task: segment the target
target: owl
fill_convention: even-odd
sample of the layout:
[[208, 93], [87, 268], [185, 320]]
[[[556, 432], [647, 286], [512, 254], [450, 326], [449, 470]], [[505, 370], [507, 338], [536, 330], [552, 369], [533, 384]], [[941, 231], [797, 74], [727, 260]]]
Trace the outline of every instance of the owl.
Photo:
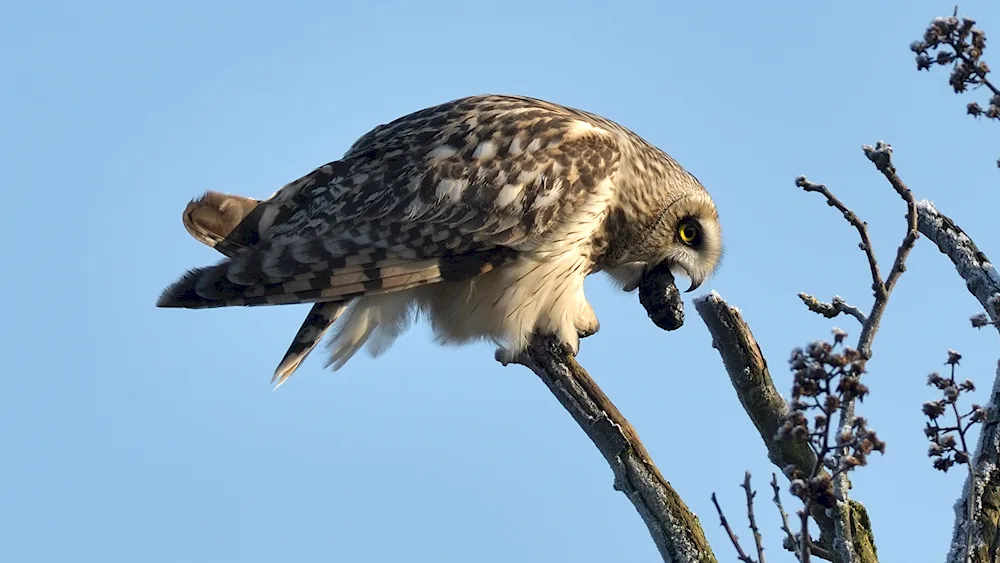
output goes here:
[[658, 267], [689, 278], [692, 292], [716, 271], [724, 251], [716, 204], [700, 182], [667, 154], [615, 122], [592, 113], [533, 98], [508, 95], [481, 95], [462, 98], [414, 112], [375, 128], [358, 139], [340, 159], [321, 166], [262, 200], [210, 191], [186, 205], [182, 218], [189, 235], [225, 255], [217, 264], [191, 269], [161, 293], [156, 306], [188, 309], [309, 303], [313, 306], [271, 378], [281, 386], [331, 328], [329, 365], [338, 370], [365, 345], [372, 357], [384, 353], [417, 316], [427, 317], [439, 344], [491, 341], [501, 356], [515, 357], [537, 333], [555, 336], [572, 354], [578, 351], [580, 339], [598, 332], [599, 322], [583, 291], [586, 276], [603, 271], [624, 291], [635, 291], [645, 274]]

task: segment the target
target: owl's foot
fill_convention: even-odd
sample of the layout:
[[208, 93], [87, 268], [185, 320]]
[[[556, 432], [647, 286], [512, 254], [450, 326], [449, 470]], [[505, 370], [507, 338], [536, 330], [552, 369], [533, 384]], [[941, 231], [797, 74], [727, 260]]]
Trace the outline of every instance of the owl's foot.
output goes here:
[[[526, 353], [526, 350], [515, 351], [507, 347], [499, 346], [495, 349], [494, 356], [495, 360], [504, 366], [514, 363], [519, 363], [518, 361], [522, 354]], [[571, 338], [569, 342], [554, 335], [546, 335], [551, 339], [569, 356], [574, 357], [578, 354], [580, 342], [579, 338]]]

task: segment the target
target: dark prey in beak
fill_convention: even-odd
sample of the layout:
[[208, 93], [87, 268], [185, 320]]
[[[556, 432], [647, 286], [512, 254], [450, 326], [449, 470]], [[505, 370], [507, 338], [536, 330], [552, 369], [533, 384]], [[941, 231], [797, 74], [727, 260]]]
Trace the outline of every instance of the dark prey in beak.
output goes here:
[[666, 331], [673, 331], [684, 325], [684, 308], [680, 293], [668, 264], [662, 263], [643, 274], [639, 284], [639, 298], [649, 317], [657, 326]]

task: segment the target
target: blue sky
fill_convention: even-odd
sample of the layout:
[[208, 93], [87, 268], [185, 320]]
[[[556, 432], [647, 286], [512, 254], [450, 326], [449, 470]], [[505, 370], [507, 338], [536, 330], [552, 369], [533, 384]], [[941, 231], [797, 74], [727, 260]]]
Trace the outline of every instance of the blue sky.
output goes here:
[[[186, 201], [208, 189], [265, 197], [286, 182], [340, 156], [360, 134], [399, 115], [468, 94], [491, 92], [532, 95], [603, 114], [626, 125], [675, 156], [710, 189], [720, 209], [728, 250], [723, 269], [694, 296], [713, 289], [742, 310], [767, 356], [778, 386], [788, 393], [788, 351], [840, 326], [857, 336], [851, 319], [826, 320], [804, 310], [795, 293], [805, 290], [827, 300], [836, 293], [865, 308], [871, 302], [865, 262], [850, 228], [817, 197], [794, 187], [797, 174], [827, 184], [868, 221], [882, 262], [890, 262], [902, 233], [904, 207], [860, 149], [881, 139], [894, 145], [896, 166], [919, 198], [929, 198], [974, 237], [987, 254], [1000, 257], [998, 127], [963, 115], [967, 100], [950, 92], [945, 70], [917, 74], [908, 46], [935, 16], [950, 14], [953, 4], [941, 2], [574, 2], [471, 2], [9, 3], [0, 9], [1, 89], [0, 176], [10, 208], [0, 228], [8, 240], [8, 271], [31, 281], [5, 279], [7, 384], [0, 405], [5, 462], [0, 465], [0, 559], [7, 561], [470, 561], [657, 560], [655, 549], [631, 503], [612, 488], [612, 473], [588, 439], [533, 374], [523, 367], [499, 367], [489, 347], [436, 348], [424, 323], [411, 330], [378, 361], [361, 354], [336, 374], [323, 369], [322, 348], [276, 393], [267, 381], [309, 306], [199, 311], [160, 310], [152, 306], [160, 291], [188, 267], [212, 263], [218, 256], [189, 237], [179, 221]], [[715, 490], [745, 539], [740, 482], [748, 469], [761, 489], [759, 518], [775, 561], [781, 534], [765, 488], [773, 469], [687, 296], [687, 325], [667, 334], [648, 321], [637, 299], [595, 276], [586, 286], [603, 328], [585, 343], [579, 358], [636, 427], [663, 472], [701, 519], [720, 560], [735, 560], [708, 499]], [[927, 457], [920, 404], [936, 395], [924, 382], [952, 347], [966, 354], [960, 374], [988, 390], [999, 355], [996, 332], [970, 330], [967, 318], [980, 309], [943, 255], [922, 239], [890, 304], [869, 365], [871, 394], [860, 409], [889, 447], [854, 479], [854, 495], [868, 505], [884, 561], [939, 560], [946, 551], [963, 474], [935, 472]], [[981, 0], [960, 5], [994, 37], [1000, 36], [1000, 3]], [[999, 44], [987, 49], [987, 60], [1000, 66]]]

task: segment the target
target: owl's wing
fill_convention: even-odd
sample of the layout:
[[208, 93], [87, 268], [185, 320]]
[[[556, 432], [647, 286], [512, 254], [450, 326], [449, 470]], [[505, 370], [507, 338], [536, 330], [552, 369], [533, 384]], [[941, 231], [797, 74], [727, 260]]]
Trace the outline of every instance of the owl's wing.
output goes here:
[[413, 116], [380, 127], [358, 141], [344, 158], [321, 167], [290, 184], [260, 205], [259, 243], [214, 266], [192, 270], [162, 293], [158, 306], [194, 308], [336, 301], [479, 275], [555, 239], [568, 218], [582, 212], [588, 199], [604, 189], [619, 165], [617, 137], [577, 114], [541, 106], [513, 111], [502, 106], [457, 107]]

